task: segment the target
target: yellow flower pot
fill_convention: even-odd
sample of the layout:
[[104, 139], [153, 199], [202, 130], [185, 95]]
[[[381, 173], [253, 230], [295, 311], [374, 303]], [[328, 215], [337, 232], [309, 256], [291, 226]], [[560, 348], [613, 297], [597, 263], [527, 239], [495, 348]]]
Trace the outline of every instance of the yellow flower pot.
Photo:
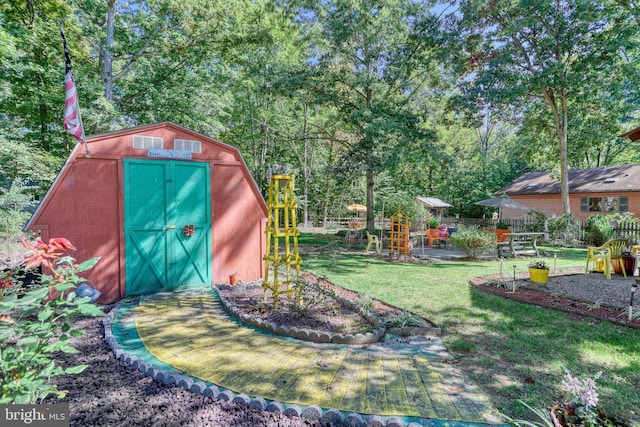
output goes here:
[[535, 283], [541, 284], [545, 284], [548, 282], [549, 270], [550, 269], [543, 269], [529, 268], [530, 278], [531, 281]]

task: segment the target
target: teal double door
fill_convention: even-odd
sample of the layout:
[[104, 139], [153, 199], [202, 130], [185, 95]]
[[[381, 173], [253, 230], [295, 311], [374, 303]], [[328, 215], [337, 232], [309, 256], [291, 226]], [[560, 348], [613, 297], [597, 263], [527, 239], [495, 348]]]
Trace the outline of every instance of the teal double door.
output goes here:
[[126, 275], [126, 295], [135, 295], [159, 292], [194, 285], [209, 285], [211, 281], [211, 271], [210, 176], [209, 163], [200, 163], [173, 161], [124, 159], [124, 212]]

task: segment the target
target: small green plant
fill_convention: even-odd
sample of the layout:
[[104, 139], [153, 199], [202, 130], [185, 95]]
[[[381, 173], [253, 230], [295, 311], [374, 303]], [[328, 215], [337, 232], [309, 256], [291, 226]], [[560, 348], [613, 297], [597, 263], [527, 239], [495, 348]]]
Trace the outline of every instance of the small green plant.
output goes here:
[[453, 233], [450, 238], [450, 243], [452, 244], [461, 250], [468, 256], [472, 258], [477, 258], [481, 255], [489, 253], [496, 248], [496, 235], [493, 233], [477, 229], [471, 228]]
[[363, 308], [364, 311], [370, 314], [374, 314], [374, 302], [372, 298], [366, 295], [362, 294], [360, 294], [356, 302], [359, 306]]
[[[335, 298], [335, 292], [321, 284], [322, 279], [314, 280], [308, 280], [302, 275], [298, 275], [294, 288], [297, 295], [297, 303], [294, 307], [296, 317], [303, 317], [307, 315], [309, 311], [320, 306], [329, 300]], [[337, 315], [339, 311], [333, 314]]]
[[599, 309], [601, 306], [601, 301], [597, 300], [591, 304], [589, 308], [589, 310]]
[[628, 318], [630, 317], [631, 319], [636, 320], [640, 320], [640, 307], [636, 307], [636, 308], [631, 310], [631, 316], [629, 316], [629, 314], [630, 308], [628, 307], [621, 313], [621, 317]]
[[529, 263], [529, 268], [536, 269], [544, 270], [548, 270], [550, 268], [549, 267], [544, 260], [535, 260]]
[[432, 229], [437, 229], [440, 225], [440, 221], [435, 218], [431, 218], [429, 221], [429, 228]]
[[540, 409], [534, 408], [529, 405], [521, 400], [518, 401], [528, 408], [540, 421], [530, 421], [519, 419], [513, 419], [501, 413], [502, 417], [506, 419], [509, 423], [515, 426], [522, 427], [557, 427], [553, 421], [551, 416], [550, 411], [545, 411]]
[[496, 229], [507, 230], [510, 228], [506, 222], [498, 222], [496, 225]]
[[508, 281], [495, 280], [493, 280], [486, 283], [488, 284], [486, 285], [501, 289], [508, 289], [512, 288], [512, 281], [506, 282]]
[[423, 319], [416, 315], [405, 310], [402, 311], [402, 312], [389, 319], [385, 322], [386, 326], [391, 328], [395, 327], [399, 328], [410, 327], [426, 327], [427, 325]]
[[[101, 310], [90, 302], [90, 297], [77, 298], [74, 292], [75, 287], [84, 281], [78, 274], [91, 268], [98, 262], [99, 258], [94, 258], [78, 265], [73, 258], [61, 255], [68, 250], [75, 250], [68, 240], [60, 238], [52, 239], [46, 244], [38, 240], [34, 246], [23, 241], [24, 245], [32, 251], [25, 264], [13, 268], [29, 270], [39, 266], [44, 266], [53, 274], [41, 276], [41, 286], [28, 290], [22, 294], [14, 291], [8, 292], [0, 302], [0, 404], [15, 403], [19, 404], [34, 403], [52, 394], [62, 398], [67, 392], [58, 390], [56, 385], [51, 382], [51, 378], [65, 374], [76, 374], [85, 370], [86, 364], [64, 368], [57, 366], [54, 356], [58, 351], [71, 354], [80, 352], [69, 344], [70, 337], [81, 336], [85, 331], [71, 329], [72, 321], [78, 316], [97, 316], [102, 314]], [[14, 283], [15, 277], [11, 270], [0, 273], [3, 290], [20, 288], [20, 283]]]

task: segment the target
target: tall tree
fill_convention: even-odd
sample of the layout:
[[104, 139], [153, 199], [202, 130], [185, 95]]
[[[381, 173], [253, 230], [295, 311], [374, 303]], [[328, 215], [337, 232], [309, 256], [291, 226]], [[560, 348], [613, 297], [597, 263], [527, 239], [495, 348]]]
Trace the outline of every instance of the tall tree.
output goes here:
[[569, 121], [576, 110], [570, 111], [571, 101], [587, 91], [612, 84], [612, 78], [619, 76], [620, 50], [630, 41], [628, 23], [617, 15], [617, 9], [601, 7], [600, 2], [580, 0], [498, 0], [489, 2], [461, 1], [462, 33], [471, 50], [468, 64], [475, 75], [462, 82], [462, 86], [471, 101], [481, 96], [516, 113], [522, 114], [527, 102], [544, 104], [547, 109], [547, 116], [554, 129], [559, 163], [563, 211], [569, 214], [568, 152]]
[[320, 28], [320, 42], [317, 46], [318, 55], [311, 60], [317, 63], [317, 77], [313, 84], [320, 101], [336, 109], [342, 118], [343, 127], [349, 138], [342, 141], [346, 149], [342, 161], [343, 169], [351, 174], [364, 173], [366, 182], [367, 228], [372, 230], [374, 226], [374, 190], [376, 176], [395, 160], [394, 147], [405, 144], [420, 144], [427, 151], [434, 135], [420, 127], [423, 112], [415, 112], [408, 101], [426, 85], [439, 83], [440, 75], [436, 63], [434, 32], [438, 29], [429, 11], [431, 3], [406, 0], [381, 1], [377, 0], [335, 0], [326, 2], [313, 2], [300, 15], [307, 23]]

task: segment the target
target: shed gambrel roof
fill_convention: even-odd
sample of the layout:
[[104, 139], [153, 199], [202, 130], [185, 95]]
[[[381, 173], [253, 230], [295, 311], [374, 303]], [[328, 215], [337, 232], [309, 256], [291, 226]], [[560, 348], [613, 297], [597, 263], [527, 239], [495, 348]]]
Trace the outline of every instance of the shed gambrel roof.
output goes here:
[[[569, 171], [569, 193], [627, 192], [634, 191], [640, 191], [640, 164], [624, 165], [585, 169], [575, 169]], [[536, 172], [523, 175], [494, 194], [498, 195], [502, 194], [513, 195], [542, 194], [560, 194], [560, 181], [551, 177], [550, 172]]]

